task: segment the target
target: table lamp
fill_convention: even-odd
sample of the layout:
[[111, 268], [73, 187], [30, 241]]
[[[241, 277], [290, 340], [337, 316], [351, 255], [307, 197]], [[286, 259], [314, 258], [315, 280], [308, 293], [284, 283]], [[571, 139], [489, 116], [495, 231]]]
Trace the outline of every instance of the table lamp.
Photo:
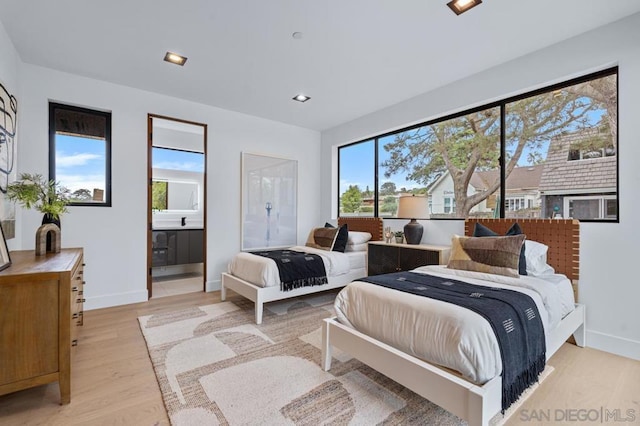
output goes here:
[[420, 244], [423, 234], [423, 226], [417, 222], [417, 219], [429, 219], [428, 204], [426, 195], [413, 195], [409, 196], [403, 196], [399, 197], [397, 218], [412, 219], [404, 227], [404, 233], [407, 244]]

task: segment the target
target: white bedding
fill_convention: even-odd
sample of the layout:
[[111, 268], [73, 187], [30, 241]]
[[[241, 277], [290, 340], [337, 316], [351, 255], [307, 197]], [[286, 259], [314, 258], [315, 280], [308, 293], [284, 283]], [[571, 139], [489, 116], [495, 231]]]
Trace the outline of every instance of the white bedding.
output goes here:
[[[228, 272], [235, 276], [258, 286], [263, 287], [279, 286], [281, 283], [278, 270], [276, 263], [271, 259], [245, 252], [241, 252], [234, 257], [228, 266]], [[366, 252], [357, 252], [348, 254], [334, 251], [329, 251], [303, 246], [295, 246], [288, 249], [291, 250], [309, 253], [318, 255], [322, 258], [328, 277], [338, 276], [345, 274], [350, 271], [350, 264], [357, 261], [351, 259], [352, 255], [360, 255], [352, 257], [360, 257], [364, 259]]]
[[[502, 365], [499, 349], [494, 332], [486, 319], [473, 311], [452, 304], [367, 283], [356, 281], [344, 288], [337, 296], [334, 304], [337, 317], [340, 322], [420, 359], [458, 371], [465, 379], [481, 385], [502, 373]], [[542, 277], [523, 276], [515, 278], [489, 274], [449, 269], [445, 266], [424, 266], [413, 271], [456, 279], [474, 284], [495, 287], [503, 287], [522, 292], [532, 297], [538, 308], [546, 333], [558, 325], [561, 319], [575, 308], [571, 283], [565, 276], [556, 274]]]

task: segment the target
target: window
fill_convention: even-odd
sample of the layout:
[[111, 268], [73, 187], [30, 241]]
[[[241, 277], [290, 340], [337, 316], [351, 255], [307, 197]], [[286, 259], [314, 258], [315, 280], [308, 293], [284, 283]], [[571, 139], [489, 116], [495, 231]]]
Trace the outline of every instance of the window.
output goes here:
[[601, 219], [614, 219], [617, 215], [617, 199], [613, 196], [606, 196], [578, 196], [566, 197], [564, 200], [565, 205], [564, 210], [567, 214], [567, 218], [579, 219], [579, 220], [596, 218]]
[[[477, 108], [378, 136], [373, 139], [339, 148], [340, 215], [354, 214], [344, 209], [342, 198], [348, 189], [345, 185], [366, 170], [369, 182], [378, 183], [372, 198], [368, 189], [367, 205], [362, 201], [360, 212], [381, 217], [396, 217], [397, 197], [409, 193], [428, 193], [431, 218], [512, 217], [548, 218], [566, 214], [564, 199], [579, 194], [583, 196], [600, 195], [608, 197], [597, 209], [580, 207], [582, 221], [618, 221], [617, 102], [617, 67]], [[350, 190], [364, 199], [361, 185]]]
[[358, 216], [373, 217], [375, 213], [375, 201], [377, 197], [375, 193], [375, 173], [374, 169], [375, 159], [375, 142], [372, 140], [341, 147], [339, 151], [339, 174], [340, 178], [339, 199], [339, 216]]
[[446, 214], [455, 213], [455, 202], [456, 202], [455, 198], [448, 197], [444, 197], [444, 213]]
[[70, 191], [70, 205], [93, 206], [111, 206], [111, 113], [53, 103], [49, 103], [49, 179], [54, 180]]

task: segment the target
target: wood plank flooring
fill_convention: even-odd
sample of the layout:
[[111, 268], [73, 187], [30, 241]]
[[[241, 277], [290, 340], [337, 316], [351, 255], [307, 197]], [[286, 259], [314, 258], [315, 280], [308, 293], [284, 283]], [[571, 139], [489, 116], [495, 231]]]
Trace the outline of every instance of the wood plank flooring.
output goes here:
[[[193, 293], [156, 299], [148, 302], [85, 312], [85, 323], [80, 335], [80, 343], [74, 352], [72, 363], [72, 389], [71, 404], [59, 406], [59, 392], [57, 383], [0, 396], [0, 425], [169, 425], [159, 389], [137, 320], [137, 316], [220, 302], [219, 292], [207, 293]], [[569, 412], [559, 410], [619, 409], [621, 416], [627, 416], [629, 410], [634, 410], [635, 420], [624, 424], [640, 424], [640, 362], [591, 349], [565, 344], [549, 362], [556, 369], [509, 421], [508, 425], [546, 425], [549, 421], [536, 421], [535, 415], [549, 413], [552, 420]], [[566, 418], [564, 422], [551, 422], [555, 424], [581, 424]]]

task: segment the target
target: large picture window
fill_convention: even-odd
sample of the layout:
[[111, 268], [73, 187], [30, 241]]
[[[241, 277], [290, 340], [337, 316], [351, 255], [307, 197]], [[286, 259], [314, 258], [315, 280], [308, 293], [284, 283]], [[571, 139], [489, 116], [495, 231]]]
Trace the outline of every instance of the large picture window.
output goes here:
[[49, 178], [69, 190], [70, 196], [70, 205], [97, 206], [111, 206], [111, 113], [53, 103], [49, 103]]
[[611, 69], [400, 130], [339, 148], [339, 175], [341, 202], [345, 193], [344, 182], [366, 170], [374, 175], [368, 177], [368, 182], [377, 182], [373, 197], [368, 185], [365, 191], [362, 185], [350, 187], [352, 202], [347, 211], [342, 201], [338, 215], [374, 215], [380, 217], [396, 217], [398, 197], [409, 194], [427, 194], [431, 218], [503, 217], [524, 218], [575, 218], [585, 221], [619, 221], [618, 208], [617, 67]]

